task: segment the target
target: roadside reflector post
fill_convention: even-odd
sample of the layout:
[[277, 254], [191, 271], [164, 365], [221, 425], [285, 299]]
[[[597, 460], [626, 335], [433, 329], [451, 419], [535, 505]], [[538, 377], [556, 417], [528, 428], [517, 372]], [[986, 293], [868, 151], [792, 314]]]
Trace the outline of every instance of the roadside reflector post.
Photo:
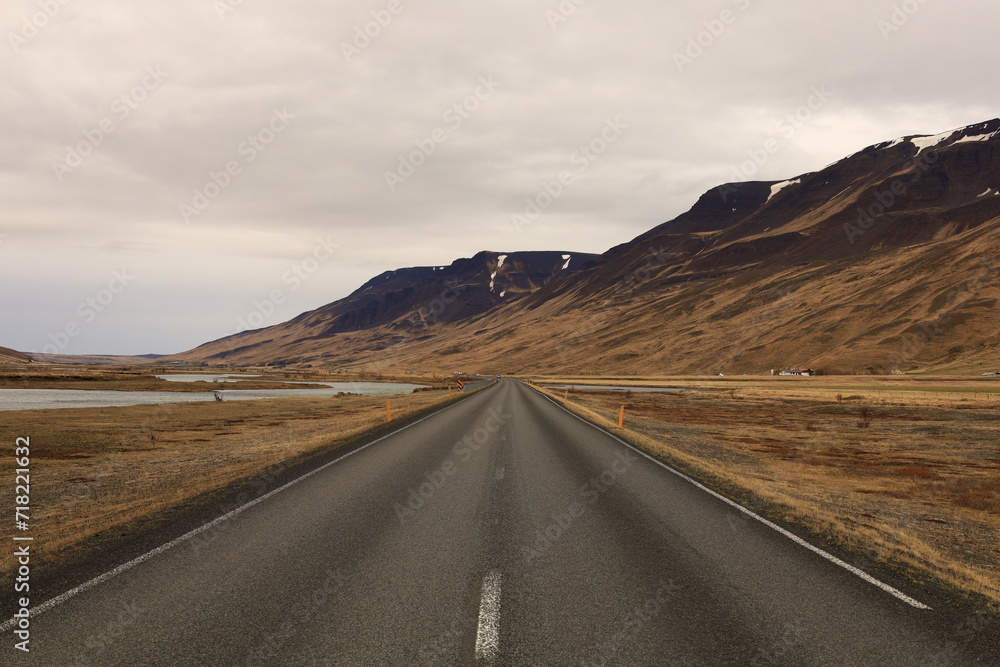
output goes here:
[[618, 428], [624, 428], [625, 408], [623, 404], [620, 409], [619, 415]]
[[386, 410], [387, 422], [391, 422], [393, 418], [392, 417], [391, 400], [387, 400], [386, 405]]

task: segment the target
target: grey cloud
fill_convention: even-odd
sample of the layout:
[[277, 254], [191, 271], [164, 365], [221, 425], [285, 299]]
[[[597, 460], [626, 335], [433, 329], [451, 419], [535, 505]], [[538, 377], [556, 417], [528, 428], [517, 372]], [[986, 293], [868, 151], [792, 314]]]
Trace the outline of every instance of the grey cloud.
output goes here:
[[[560, 1], [489, 4], [442, 0], [402, 0], [403, 9], [349, 63], [342, 50], [388, 3], [242, 2], [220, 17], [213, 2], [71, 1], [19, 50], [0, 51], [0, 190], [4, 203], [0, 217], [0, 276], [5, 284], [0, 345], [29, 349], [72, 313], [81, 286], [99, 285], [116, 265], [144, 265], [147, 280], [119, 302], [67, 351], [105, 353], [175, 352], [224, 333], [319, 234], [335, 233], [345, 250], [280, 313], [284, 319], [352, 292], [365, 278], [401, 265], [443, 263], [481, 249], [561, 249], [600, 252], [684, 211], [705, 191], [722, 182], [807, 99], [814, 85], [835, 92], [754, 176], [777, 180], [810, 171], [877, 141], [912, 133], [933, 133], [1000, 115], [987, 76], [999, 63], [992, 35], [1000, 9], [985, 0], [928, 3], [886, 39], [878, 26], [903, 2], [718, 0], [714, 3], [590, 0], [552, 26]], [[531, 227], [518, 234], [509, 221], [613, 116], [631, 126]], [[384, 175], [437, 128], [445, 128], [448, 136], [394, 194]], [[457, 127], [450, 127], [444, 115], [490, 74], [503, 84]], [[53, 167], [106, 120], [115, 126], [79, 165], [59, 181]], [[202, 212], [185, 225], [179, 207], [207, 188], [230, 161], [240, 167]], [[261, 150], [240, 150], [266, 128], [275, 109], [286, 109], [296, 117]], [[120, 100], [142, 82], [148, 67], [163, 68], [164, 80], [123, 116]], [[38, 5], [25, 1], [10, 10], [3, 31], [16, 33]], [[708, 44], [692, 64], [679, 72], [674, 58], [694, 39]], [[710, 34], [725, 9], [737, 18], [719, 34]]]

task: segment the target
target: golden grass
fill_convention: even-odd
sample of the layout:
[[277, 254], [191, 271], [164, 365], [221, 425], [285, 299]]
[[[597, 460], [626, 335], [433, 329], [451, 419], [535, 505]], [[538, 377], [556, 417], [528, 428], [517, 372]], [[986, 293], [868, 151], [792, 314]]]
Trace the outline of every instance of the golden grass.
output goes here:
[[[918, 578], [931, 578], [966, 592], [1000, 602], [1000, 451], [995, 430], [1000, 411], [995, 401], [910, 396], [892, 399], [794, 391], [785, 396], [776, 388], [735, 387], [725, 390], [665, 394], [570, 391], [567, 406], [582, 416], [620, 434], [643, 449], [732, 494], [747, 496], [777, 518], [799, 524], [859, 555], [858, 565], [887, 564]], [[620, 405], [626, 404], [626, 429], [616, 429]], [[549, 390], [549, 394], [563, 403], [566, 392]], [[864, 427], [863, 408], [869, 408], [869, 426]]]
[[[328, 446], [341, 444], [386, 421], [386, 400], [391, 400], [394, 421], [449, 400], [448, 392], [424, 391], [413, 394], [389, 397], [298, 398], [174, 404], [117, 408], [20, 411], [2, 413], [6, 430], [12, 445], [15, 437], [31, 438], [31, 534], [35, 536], [33, 563], [56, 561], [64, 550], [102, 532], [131, 523], [299, 455]], [[0, 498], [0, 514], [14, 516], [14, 496], [9, 492]], [[0, 538], [10, 540], [14, 526], [7, 525]]]
[[537, 385], [590, 385], [624, 387], [656, 387], [698, 389], [704, 391], [745, 391], [750, 389], [771, 392], [776, 397], [797, 398], [849, 396], [868, 400], [905, 399], [909, 402], [922, 399], [938, 402], [945, 399], [958, 400], [993, 401], [995, 405], [1000, 405], [1000, 376], [966, 377], [902, 376], [819, 376], [807, 378], [759, 376], [712, 377], [708, 376], [615, 377], [573, 376], [525, 376], [528, 380]]

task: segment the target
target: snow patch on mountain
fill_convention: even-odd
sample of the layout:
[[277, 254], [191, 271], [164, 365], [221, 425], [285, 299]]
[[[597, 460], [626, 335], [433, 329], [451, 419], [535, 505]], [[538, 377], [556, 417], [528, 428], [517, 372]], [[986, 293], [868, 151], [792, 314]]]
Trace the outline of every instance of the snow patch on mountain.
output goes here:
[[955, 144], [975, 142], [982, 142], [990, 140], [1000, 134], [1000, 130], [995, 132], [963, 137], [956, 141]]
[[799, 184], [801, 181], [801, 179], [795, 179], [793, 180], [786, 181], [772, 185], [770, 195], [766, 203], [775, 197], [779, 192], [792, 185]]
[[916, 146], [919, 152], [938, 145], [952, 136], [956, 133], [955, 129], [941, 134], [931, 136], [917, 137], [910, 138], [910, 142]]

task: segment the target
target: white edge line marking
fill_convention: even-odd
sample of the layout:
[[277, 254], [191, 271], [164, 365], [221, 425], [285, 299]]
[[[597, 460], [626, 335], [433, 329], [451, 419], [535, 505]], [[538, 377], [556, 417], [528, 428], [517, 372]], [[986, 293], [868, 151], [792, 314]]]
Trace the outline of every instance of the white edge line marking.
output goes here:
[[488, 573], [483, 580], [475, 651], [477, 659], [488, 663], [495, 659], [499, 649], [499, 624], [500, 608], [501, 574], [497, 569]]
[[918, 609], [931, 610], [932, 608], [910, 597], [893, 587], [879, 580], [860, 569], [815, 546], [776, 524], [709, 488], [692, 478], [600, 427], [590, 422], [557, 403], [550, 397], [535, 391], [571, 416], [607, 435], [672, 473], [781, 534], [796, 543], [806, 548], [902, 601]]
[[[457, 402], [440, 409], [414, 422], [364, 445], [292, 480], [284, 485], [221, 516], [199, 527], [105, 573], [83, 583], [29, 610], [29, 614], [32, 619], [56, 607], [81, 593], [97, 586], [133, 568], [226, 521], [312, 476], [374, 445], [398, 434], [457, 405]], [[12, 618], [0, 625], [0, 633], [5, 633], [17, 625], [18, 619]]]

